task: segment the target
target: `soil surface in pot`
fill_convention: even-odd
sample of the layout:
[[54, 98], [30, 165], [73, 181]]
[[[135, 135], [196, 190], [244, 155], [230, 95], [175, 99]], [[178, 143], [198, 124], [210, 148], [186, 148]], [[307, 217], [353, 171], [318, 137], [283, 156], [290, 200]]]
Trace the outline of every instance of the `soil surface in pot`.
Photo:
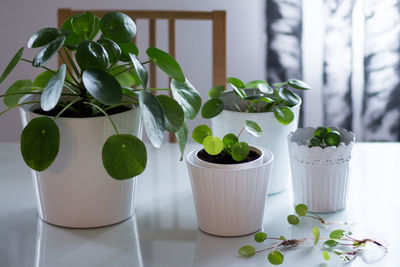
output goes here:
[[[77, 118], [96, 117], [100, 117], [105, 115], [101, 112], [95, 115], [91, 115], [93, 114], [93, 110], [88, 106], [86, 106], [85, 109], [79, 109], [80, 113], [78, 113], [68, 110], [64, 111], [60, 117]], [[42, 109], [38, 108], [33, 111], [34, 113], [47, 116], [51, 116], [53, 117], [57, 115], [62, 109], [62, 107], [56, 106], [53, 110], [47, 111], [43, 111]], [[110, 115], [116, 114], [130, 110], [132, 108], [128, 106], [120, 106], [118, 107], [117, 107], [107, 111], [107, 114]], [[73, 107], [76, 108], [75, 104]]]
[[214, 155], [210, 155], [203, 149], [197, 153], [198, 158], [199, 158], [207, 162], [219, 164], [237, 164], [249, 162], [255, 160], [261, 156], [254, 151], [250, 151], [248, 157], [244, 160], [239, 162], [232, 159], [232, 157], [224, 153], [221, 153], [217, 155], [213, 156]]

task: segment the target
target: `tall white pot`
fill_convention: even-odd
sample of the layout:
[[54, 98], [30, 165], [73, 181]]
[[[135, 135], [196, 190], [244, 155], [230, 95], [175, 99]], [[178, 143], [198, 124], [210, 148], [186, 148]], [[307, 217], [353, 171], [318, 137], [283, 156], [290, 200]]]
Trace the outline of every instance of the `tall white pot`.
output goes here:
[[228, 133], [238, 134], [245, 124], [245, 120], [252, 120], [258, 123], [262, 129], [262, 135], [259, 137], [255, 137], [244, 131], [241, 135], [239, 139], [254, 145], [267, 148], [274, 154], [274, 161], [268, 193], [271, 194], [277, 193], [287, 189], [290, 179], [290, 164], [288, 150], [287, 137], [289, 133], [297, 129], [298, 123], [299, 111], [301, 103], [292, 108], [295, 115], [294, 120], [289, 125], [284, 125], [278, 122], [275, 117], [273, 112], [251, 113], [240, 112], [227, 110], [223, 110], [219, 115], [211, 119], [212, 131], [214, 136], [223, 136]]
[[[114, 179], [109, 176], [102, 165], [102, 148], [107, 138], [116, 133], [108, 119], [103, 116], [86, 118], [59, 118], [55, 120], [60, 130], [60, 143], [59, 152], [55, 160], [49, 168], [41, 172], [31, 171], [37, 200], [39, 216], [45, 221], [55, 225], [79, 228], [99, 227], [116, 223], [124, 220], [132, 216], [134, 209], [134, 199], [136, 183], [136, 178], [120, 181]], [[141, 138], [142, 126], [139, 108], [127, 111], [110, 116], [121, 133], [129, 133]], [[31, 105], [25, 105], [20, 111], [22, 123], [24, 127], [34, 118], [42, 116], [32, 112], [37, 106]]]

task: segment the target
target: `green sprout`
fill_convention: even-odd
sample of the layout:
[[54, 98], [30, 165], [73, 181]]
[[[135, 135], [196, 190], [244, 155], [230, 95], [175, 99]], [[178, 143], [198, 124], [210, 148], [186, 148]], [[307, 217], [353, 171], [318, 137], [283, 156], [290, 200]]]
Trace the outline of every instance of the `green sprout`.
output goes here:
[[317, 214], [315, 213], [309, 213], [308, 211], [308, 207], [304, 204], [299, 204], [295, 207], [295, 211], [297, 215], [291, 214], [287, 216], [287, 220], [289, 224], [294, 225], [295, 225], [299, 224], [300, 220], [299, 216], [300, 217], [308, 217], [317, 220], [323, 224], [327, 225], [330, 224], [342, 224], [347, 225], [347, 223], [345, 221], [344, 223], [340, 222], [329, 222], [324, 219]]
[[318, 146], [322, 148], [328, 147], [331, 146], [338, 146], [342, 141], [340, 132], [336, 130], [332, 130], [331, 128], [321, 126], [321, 127], [316, 128], [316, 129], [313, 134], [313, 136], [310, 140], [308, 144], [309, 147], [313, 147]]

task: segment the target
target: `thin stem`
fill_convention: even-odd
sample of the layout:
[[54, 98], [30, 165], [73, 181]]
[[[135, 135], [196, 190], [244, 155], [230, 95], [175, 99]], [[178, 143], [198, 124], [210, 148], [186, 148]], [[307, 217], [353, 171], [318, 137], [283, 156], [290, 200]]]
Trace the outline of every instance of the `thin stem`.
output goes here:
[[40, 103], [40, 101], [27, 101], [29, 102], [25, 102], [17, 104], [1, 112], [0, 111], [0, 116], [13, 109], [20, 106], [28, 104]]
[[116, 74], [114, 74], [114, 78], [115, 77], [119, 75], [132, 69], [134, 68], [127, 68], [121, 71]]
[[[171, 91], [171, 89], [169, 88], [148, 88], [145, 90], [154, 91]], [[142, 91], [145, 89], [132, 89], [132, 91]]]
[[238, 139], [239, 137], [245, 128], [244, 126], [239, 133], [237, 137]]
[[[39, 92], [26, 91], [28, 92], [19, 92], [9, 93], [1, 95], [0, 96], [1, 97], [9, 96], [13, 95], [28, 94], [36, 94], [38, 95], [43, 93], [43, 90]], [[64, 96], [77, 96], [77, 94], [62, 93], [61, 95]]]
[[83, 99], [82, 98], [79, 98], [75, 99], [75, 100], [71, 102], [62, 109], [53, 119], [54, 120], [55, 120], [63, 113], [74, 104], [79, 101]]
[[[63, 47], [63, 49], [67, 57], [67, 58], [71, 65], [77, 77], [77, 78], [82, 77], [79, 74], [79, 72], [75, 64], [68, 51], [67, 51], [65, 47]], [[79, 84], [79, 82], [76, 83]]]
[[[57, 72], [55, 71], [50, 69], [44, 66], [42, 66], [40, 67], [54, 74]], [[28, 63], [32, 63], [34, 62], [23, 58], [21, 58], [21, 61], [30, 62]]]
[[113, 64], [107, 69], [110, 70], [112, 70], [110, 69], [114, 70], [126, 67], [127, 66], [131, 66], [131, 63], [127, 63], [122, 65], [117, 65]]
[[154, 60], [150, 59], [144, 62], [141, 62], [142, 65], [147, 64], [153, 61]]
[[119, 132], [116, 126], [113, 121], [109, 116], [102, 108], [97, 105], [93, 103], [88, 102], [84, 102], [84, 104], [92, 105], [93, 106], [100, 110], [107, 118], [108, 119], [109, 119], [114, 129], [119, 136]]
[[[137, 103], [131, 102], [120, 102], [122, 103], [118, 104], [104, 108], [103, 110], [106, 111], [110, 110], [117, 107], [128, 105], [133, 105]], [[99, 112], [95, 112], [93, 115], [99, 114], [101, 112], [97, 111]]]
[[65, 60], [60, 51], [58, 51], [58, 53], [61, 59], [66, 66], [67, 71], [71, 77], [75, 82], [76, 84], [80, 84], [79, 83], [75, 78], [73, 74], [69, 68]]

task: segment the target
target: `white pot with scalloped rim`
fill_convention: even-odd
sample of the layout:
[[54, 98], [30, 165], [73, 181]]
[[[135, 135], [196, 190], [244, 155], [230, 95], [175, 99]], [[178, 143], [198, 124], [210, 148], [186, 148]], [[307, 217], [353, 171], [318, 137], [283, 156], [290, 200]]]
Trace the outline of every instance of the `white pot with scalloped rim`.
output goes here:
[[308, 147], [308, 142], [313, 136], [315, 128], [309, 127], [307, 128], [299, 128], [288, 136], [290, 158], [291, 162], [292, 179], [294, 199], [294, 205], [302, 203], [308, 206], [308, 210], [312, 212], [334, 212], [342, 210], [346, 207], [349, 179], [351, 154], [353, 145], [355, 141], [355, 137], [353, 133], [343, 129], [331, 128], [340, 132], [342, 140], [338, 147], [332, 146], [323, 148], [319, 147]]
[[[41, 172], [31, 170], [36, 195], [39, 217], [49, 223], [60, 226], [79, 228], [99, 227], [120, 222], [132, 216], [134, 211], [134, 200], [136, 184], [136, 178], [120, 181], [111, 178], [105, 170], [102, 163], [102, 147], [109, 136], [114, 135], [115, 131], [108, 119], [102, 115], [98, 117], [75, 118], [61, 117], [55, 120], [60, 132], [60, 143], [59, 152], [55, 160], [49, 168]], [[110, 116], [121, 133], [127, 133], [132, 134], [140, 138], [142, 131], [142, 125], [139, 108], [134, 108], [127, 111], [115, 114]], [[35, 117], [43, 116], [33, 112], [39, 104], [25, 105], [20, 109], [21, 120], [24, 127]], [[28, 96], [25, 100], [38, 98], [36, 96]]]
[[271, 151], [259, 148], [256, 149], [263, 152], [262, 160], [254, 165], [247, 163], [231, 164], [238, 165], [234, 168], [223, 168], [213, 165], [224, 165], [220, 164], [210, 163], [204, 166], [196, 159], [196, 155], [202, 148], [194, 150], [188, 154], [186, 160], [190, 176], [199, 227], [203, 231], [214, 235], [223, 236], [237, 236], [251, 234], [261, 229], [265, 205], [273, 159], [273, 155]]

